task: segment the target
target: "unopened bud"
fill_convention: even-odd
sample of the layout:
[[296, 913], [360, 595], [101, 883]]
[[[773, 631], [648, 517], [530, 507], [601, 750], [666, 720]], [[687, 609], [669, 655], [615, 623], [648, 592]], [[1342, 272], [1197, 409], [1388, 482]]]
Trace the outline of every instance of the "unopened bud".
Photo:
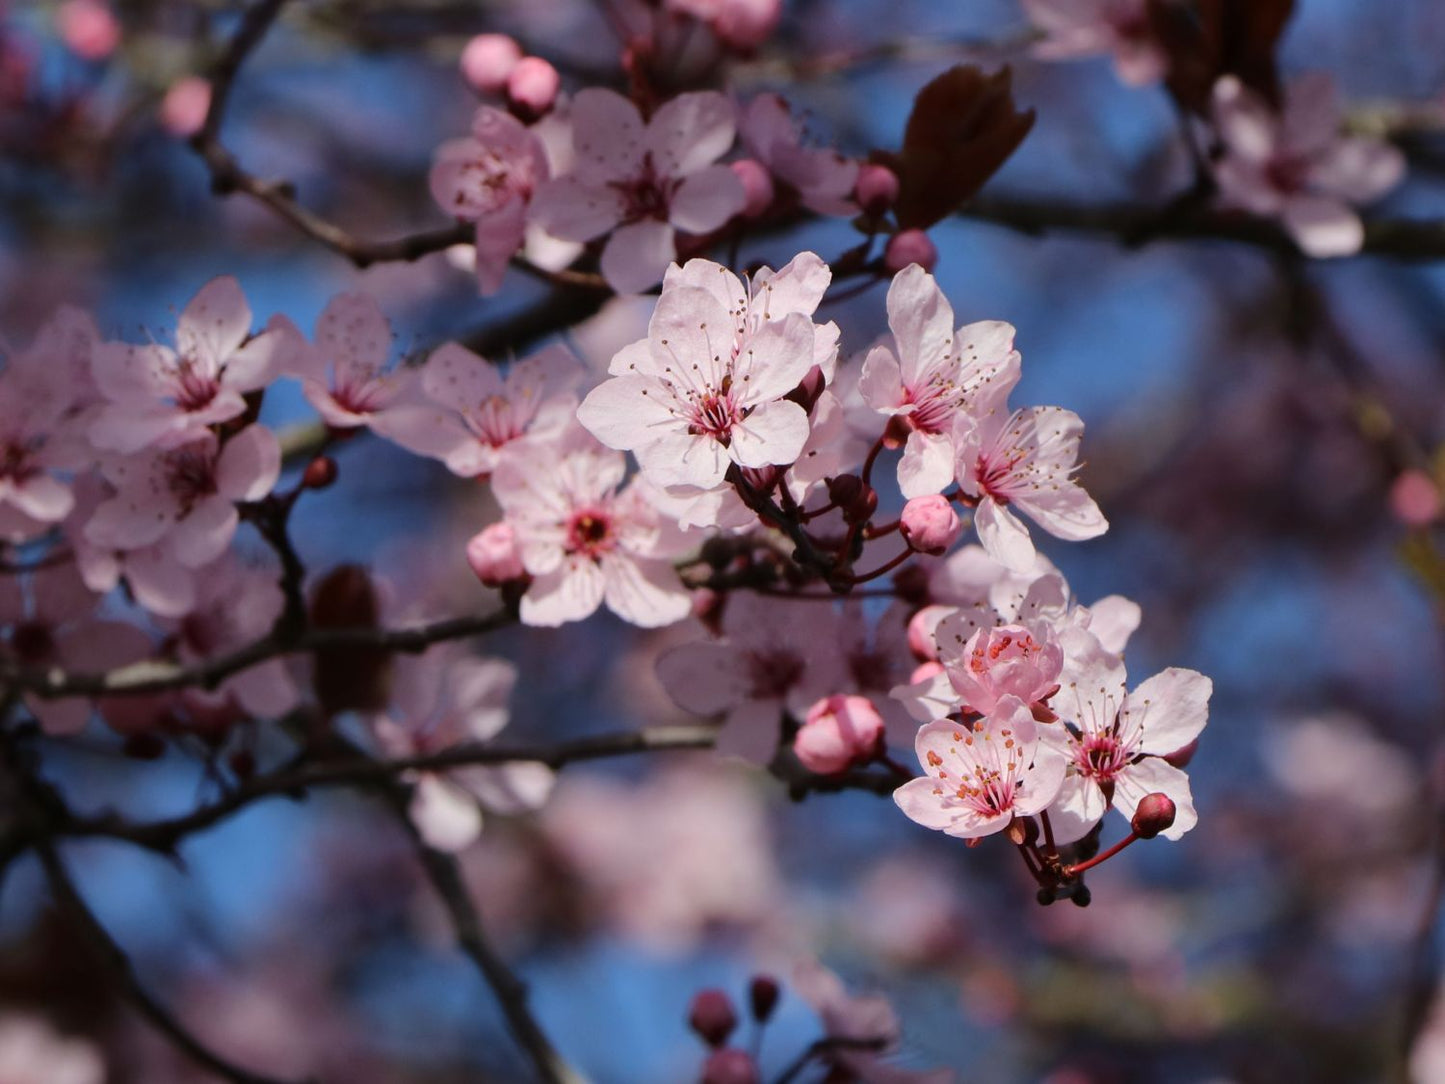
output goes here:
[[499, 93], [506, 87], [509, 77], [523, 57], [523, 51], [516, 41], [507, 35], [491, 33], [474, 36], [465, 46], [459, 64], [461, 74], [468, 84], [480, 93]]
[[951, 502], [939, 493], [909, 500], [902, 511], [900, 529], [902, 536], [912, 549], [928, 555], [941, 555], [957, 540], [962, 530], [962, 524]]
[[896, 274], [912, 264], [919, 264], [925, 272], [931, 272], [936, 265], [938, 254], [935, 245], [924, 231], [916, 229], [907, 229], [897, 233], [888, 241], [884, 254], [884, 266], [891, 274]]
[[1389, 502], [1392, 513], [1402, 523], [1410, 527], [1423, 527], [1438, 519], [1442, 512], [1442, 496], [1439, 488], [1427, 473], [1411, 468], [1399, 474], [1390, 488]]
[[700, 1084], [760, 1084], [761, 1077], [756, 1064], [746, 1052], [735, 1048], [728, 1048], [713, 1052], [704, 1065]]
[[509, 523], [502, 521], [489, 526], [469, 540], [466, 549], [466, 554], [469, 565], [484, 585], [491, 587], [498, 587], [505, 583], [519, 579], [526, 573], [515, 543], [514, 531]]
[[552, 109], [560, 88], [560, 77], [556, 69], [547, 61], [539, 57], [528, 56], [521, 59], [512, 70], [507, 80], [507, 94], [514, 107], [528, 119], [534, 119], [544, 115]]
[[871, 215], [878, 215], [890, 210], [898, 198], [900, 185], [897, 175], [886, 166], [874, 163], [864, 163], [859, 170], [855, 186], [855, 197], [861, 209]]
[[849, 474], [830, 478], [827, 483], [830, 500], [839, 507], [846, 521], [851, 524], [867, 522], [877, 508], [877, 496], [873, 489], [865, 484], [859, 476]]
[[780, 996], [780, 987], [776, 979], [769, 975], [761, 974], [754, 976], [749, 985], [749, 998], [752, 1017], [759, 1023], [765, 1023], [770, 1017], [776, 1006]]
[[1131, 821], [1131, 826], [1135, 834], [1142, 839], [1151, 839], [1172, 826], [1176, 816], [1175, 802], [1163, 793], [1155, 792], [1147, 795], [1141, 800]]
[[692, 1001], [688, 1017], [689, 1026], [710, 1046], [721, 1047], [736, 1028], [738, 1021], [737, 1015], [731, 1000], [725, 992], [714, 987], [697, 992]]
[[772, 204], [775, 196], [775, 187], [770, 173], [766, 167], [754, 159], [741, 159], [729, 164], [729, 167], [742, 183], [745, 195], [745, 202], [741, 213], [746, 218], [757, 218], [767, 211]]
[[834, 695], [818, 701], [808, 710], [805, 720], [794, 738], [793, 749], [798, 759], [809, 771], [823, 775], [839, 774], [855, 764], [866, 763], [876, 755], [883, 739], [884, 722], [877, 710], [867, 698], [853, 695]]
[[327, 456], [317, 456], [308, 463], [303, 473], [302, 482], [304, 487], [317, 490], [326, 488], [335, 482], [338, 474], [338, 467], [335, 460]]
[[815, 365], [808, 372], [798, 386], [786, 395], [785, 399], [796, 403], [810, 413], [826, 385], [826, 379], [820, 367]]

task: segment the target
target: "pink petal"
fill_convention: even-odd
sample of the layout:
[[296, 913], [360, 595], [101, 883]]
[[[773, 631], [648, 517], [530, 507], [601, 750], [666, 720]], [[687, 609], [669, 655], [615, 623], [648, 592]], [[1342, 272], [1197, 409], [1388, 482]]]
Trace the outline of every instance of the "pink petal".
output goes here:
[[888, 414], [907, 413], [908, 407], [897, 358], [887, 346], [879, 345], [872, 348], [866, 356], [856, 389], [869, 407], [878, 412]]
[[184, 308], [177, 322], [176, 338], [178, 351], [182, 356], [203, 362], [214, 376], [251, 332], [252, 315], [238, 281], [233, 276], [221, 276], [207, 283]]
[[625, 211], [625, 200], [620, 192], [604, 185], [586, 183], [577, 176], [569, 175], [550, 181], [539, 187], [530, 205], [529, 218], [555, 238], [570, 241], [588, 241], [607, 233], [623, 219]]
[[1364, 241], [1363, 226], [1358, 216], [1343, 201], [1325, 196], [1299, 195], [1290, 198], [1285, 204], [1282, 213], [1285, 227], [1305, 254], [1315, 258], [1327, 258], [1353, 255], [1359, 251]]
[[709, 716], [723, 712], [738, 704], [747, 685], [746, 664], [739, 650], [727, 644], [709, 641], [699, 641], [678, 646], [661, 655], [656, 662], [656, 675], [667, 693], [680, 708], [698, 715]]
[[679, 177], [692, 174], [715, 162], [733, 146], [736, 128], [734, 106], [724, 94], [710, 91], [680, 94], [660, 106], [647, 126], [645, 144], [660, 174], [667, 177]]
[[1197, 824], [1197, 816], [1187, 775], [1158, 757], [1147, 757], [1127, 767], [1116, 776], [1114, 802], [1116, 808], [1128, 821], [1132, 819], [1140, 801], [1150, 793], [1163, 793], [1176, 804], [1176, 817], [1172, 826], [1160, 834], [1166, 839], [1176, 841]]
[[732, 459], [744, 467], [760, 467], [773, 464], [784, 465], [795, 461], [806, 443], [809, 432], [808, 414], [797, 403], [780, 399], [761, 404], [743, 421], [733, 427], [730, 451]]
[[1140, 752], [1162, 756], [1178, 751], [1198, 737], [1208, 720], [1208, 704], [1212, 691], [1212, 680], [1194, 670], [1170, 668], [1148, 679], [1128, 695], [1120, 712], [1121, 718], [1141, 726], [1144, 735], [1139, 747]]
[[520, 614], [523, 624], [535, 626], [553, 627], [590, 616], [603, 601], [605, 586], [604, 576], [598, 565], [584, 558], [573, 558], [551, 571], [537, 576], [521, 601]]
[[278, 480], [281, 464], [281, 452], [278, 439], [271, 430], [259, 424], [252, 424], [230, 438], [222, 449], [216, 465], [216, 483], [219, 494], [233, 501], [257, 501], [269, 494]]
[[776, 700], [749, 700], [742, 702], [730, 712], [716, 739], [715, 748], [721, 754], [739, 757], [755, 764], [766, 765], [772, 760], [780, 740], [783, 706]]
[[643, 155], [649, 147], [644, 139], [644, 123], [635, 105], [620, 94], [604, 88], [586, 88], [577, 93], [572, 102], [571, 118], [575, 155], [574, 172], [579, 181], [589, 184], [605, 184], [612, 181], [630, 179], [640, 172]]
[[605, 601], [610, 610], [630, 623], [645, 628], [656, 628], [673, 624], [689, 616], [692, 610], [691, 598], [671, 564], [665, 561], [642, 561], [630, 559], [618, 553], [603, 556], [601, 563], [605, 584]]
[[421, 838], [430, 848], [449, 853], [463, 850], [478, 838], [482, 829], [482, 814], [475, 797], [455, 784], [432, 773], [425, 773], [415, 783], [408, 813]]
[[911, 264], [895, 276], [888, 291], [887, 306], [889, 326], [897, 343], [900, 368], [904, 383], [911, 386], [917, 382], [930, 364], [947, 356], [952, 350], [954, 339], [954, 313], [933, 277], [916, 264]]
[[669, 220], [677, 229], [694, 234], [703, 234], [719, 228], [735, 215], [741, 212], [746, 201], [746, 193], [743, 184], [733, 170], [726, 166], [710, 166], [689, 175], [673, 194], [669, 202]]
[[316, 331], [316, 344], [335, 365], [339, 375], [369, 377], [384, 365], [392, 349], [392, 329], [374, 298], [365, 293], [342, 293], [332, 298], [318, 320]]
[[1106, 533], [1108, 524], [1093, 498], [1077, 483], [1070, 481], [1043, 485], [1037, 490], [1016, 498], [1015, 503], [1049, 533], [1058, 538], [1073, 541], [1083, 541]]
[[662, 394], [664, 390], [654, 378], [624, 375], [611, 378], [592, 390], [577, 409], [577, 420], [603, 444], [619, 450], [629, 450], [683, 431], [683, 423], [673, 415], [671, 406]]
[[1016, 572], [1027, 572], [1033, 567], [1036, 551], [1031, 541], [1027, 527], [1007, 509], [1000, 506], [990, 497], [984, 497], [975, 511], [974, 523], [981, 545], [990, 557]]
[[898, 482], [902, 495], [908, 499], [940, 493], [954, 481], [954, 461], [952, 440], [942, 434], [930, 434], [915, 430], [910, 432], [898, 468]]
[[177, 561], [189, 568], [199, 568], [215, 560], [225, 552], [234, 536], [239, 519], [235, 506], [223, 497], [211, 497], [200, 502], [183, 518], [178, 521], [164, 543]]
[[644, 220], [619, 227], [607, 241], [601, 256], [600, 269], [607, 282], [618, 294], [640, 293], [657, 284], [676, 255], [674, 230], [671, 224], [654, 220]]

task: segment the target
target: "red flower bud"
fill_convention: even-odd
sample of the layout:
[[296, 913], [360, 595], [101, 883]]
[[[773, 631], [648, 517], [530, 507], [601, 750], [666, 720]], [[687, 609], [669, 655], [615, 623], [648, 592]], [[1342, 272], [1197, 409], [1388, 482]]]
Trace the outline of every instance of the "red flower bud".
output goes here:
[[1147, 795], [1141, 800], [1131, 821], [1131, 828], [1140, 839], [1151, 839], [1172, 826], [1176, 816], [1176, 805], [1166, 794], [1155, 792]]

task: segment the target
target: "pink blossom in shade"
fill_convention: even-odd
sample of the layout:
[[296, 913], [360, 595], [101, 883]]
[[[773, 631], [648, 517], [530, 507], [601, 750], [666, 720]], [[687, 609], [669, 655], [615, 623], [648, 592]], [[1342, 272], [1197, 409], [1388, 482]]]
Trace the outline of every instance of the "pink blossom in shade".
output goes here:
[[89, 430], [95, 447], [128, 455], [152, 444], [163, 449], [185, 444], [203, 435], [209, 426], [239, 417], [247, 409], [244, 394], [263, 388], [275, 374], [277, 360], [292, 348], [294, 332], [285, 320], [259, 335], [251, 336], [252, 315], [237, 281], [229, 276], [212, 280], [191, 300], [178, 318], [175, 349], [161, 344], [137, 345], [119, 342], [100, 342], [93, 351], [92, 373], [105, 402]]
[[851, 766], [871, 761], [881, 747], [884, 735], [884, 720], [867, 698], [859, 696], [833, 695], [820, 700], [809, 709], [794, 739], [793, 749], [799, 761], [811, 772], [827, 775], [841, 773]]
[[988, 714], [1004, 696], [1013, 696], [1031, 707], [1042, 704], [1057, 691], [1065, 653], [1049, 626], [1006, 625], [973, 631], [965, 640], [962, 635], [970, 626], [956, 618], [949, 618], [940, 623], [936, 634], [942, 663], [964, 710], [977, 714]]
[[420, 370], [420, 383], [424, 403], [398, 405], [373, 419], [372, 430], [415, 453], [441, 460], [453, 473], [463, 477], [489, 476], [521, 442], [552, 442], [571, 424], [577, 402], [570, 390], [583, 374], [578, 362], [566, 348], [554, 345], [503, 369], [455, 343], [447, 343], [433, 351]]
[[951, 502], [939, 493], [913, 498], [906, 503], [901, 515], [900, 528], [901, 534], [912, 550], [932, 555], [941, 555], [956, 541], [962, 530], [962, 524]]
[[75, 504], [66, 476], [94, 459], [84, 435], [95, 392], [89, 380], [89, 358], [97, 336], [91, 319], [78, 309], [63, 308], [47, 322], [27, 349], [12, 353], [6, 351], [0, 373], [0, 537], [15, 542], [25, 541], [66, 517]]
[[[102, 671], [142, 660], [151, 653], [151, 640], [140, 628], [127, 622], [95, 619], [99, 596], [87, 587], [73, 563], [41, 569], [23, 580], [15, 576], [0, 576], [0, 630], [6, 630], [0, 653], [26, 669], [43, 670], [55, 667], [82, 672]], [[27, 694], [26, 706], [47, 734], [74, 734], [85, 728], [95, 706], [85, 698], [44, 699]], [[104, 713], [108, 703], [102, 699], [99, 705]]]
[[438, 147], [429, 179], [431, 194], [444, 212], [460, 220], [475, 223], [475, 264], [481, 293], [485, 296], [499, 291], [511, 259], [522, 249], [525, 240], [528, 209], [535, 193], [551, 174], [547, 153], [539, 137], [509, 113], [489, 106], [481, 106], [473, 117], [471, 136], [449, 141]]
[[1039, 739], [1042, 730], [1023, 701], [1008, 695], [1000, 700], [991, 713], [972, 723], [938, 720], [919, 728], [914, 746], [925, 775], [910, 781], [894, 792], [895, 801], [907, 816], [922, 825], [967, 840], [1004, 830], [1016, 816], [1033, 816], [1056, 801], [1064, 781], [1067, 760], [1063, 752]]
[[1176, 804], [1175, 823], [1161, 834], [1176, 841], [1197, 822], [1187, 775], [1162, 759], [1194, 742], [1206, 724], [1212, 684], [1209, 678], [1192, 670], [1167, 668], [1128, 693], [1123, 663], [1096, 642], [1094, 653], [1050, 704], [1063, 721], [1040, 728], [1041, 740], [1068, 761], [1068, 775], [1049, 814], [1057, 837], [1064, 842], [1079, 838], [1098, 822], [1111, 804], [1130, 821], [1140, 800], [1150, 793], [1163, 793]]
[[298, 342], [285, 367], [301, 379], [304, 395], [330, 428], [351, 429], [370, 425], [391, 407], [415, 401], [416, 371], [404, 367], [389, 365], [395, 336], [392, 327], [372, 296], [361, 293], [340, 293], [330, 300], [317, 321], [314, 345]]
[[1045, 37], [1034, 46], [1034, 54], [1045, 59], [1062, 59], [1100, 55], [1112, 55], [1116, 72], [1122, 81], [1135, 87], [1160, 81], [1167, 71], [1168, 57], [1163, 45], [1154, 34], [1149, 13], [1149, 0], [1022, 0], [1024, 11]]
[[1389, 503], [1391, 511], [1397, 520], [1409, 527], [1424, 527], [1440, 518], [1443, 507], [1440, 489], [1427, 472], [1411, 469], [1400, 473], [1391, 485], [1389, 493]]
[[895, 276], [888, 291], [887, 306], [893, 343], [876, 346], [865, 358], [858, 391], [871, 409], [898, 418], [908, 429], [898, 475], [900, 490], [908, 499], [939, 493], [953, 481], [957, 449], [956, 432], [960, 421], [996, 414], [1020, 375], [1020, 357], [1013, 347], [1014, 327], [1002, 322], [978, 322], [954, 330], [954, 312], [932, 276], [914, 263]]
[[168, 88], [162, 100], [159, 111], [160, 122], [167, 132], [179, 139], [187, 139], [201, 130], [210, 107], [212, 91], [210, 81], [198, 76], [187, 76], [179, 79]]
[[41, 1018], [11, 1013], [0, 1018], [0, 1078], [10, 1084], [105, 1084], [106, 1066], [98, 1050], [85, 1039], [63, 1037]]
[[515, 532], [512, 526], [504, 521], [489, 526], [477, 534], [467, 543], [466, 552], [469, 565], [484, 585], [494, 587], [522, 578], [526, 574], [516, 545]]
[[891, 235], [885, 247], [883, 259], [885, 269], [892, 274], [897, 274], [912, 265], [917, 265], [930, 274], [938, 262], [938, 249], [924, 230], [915, 228], [901, 230]]
[[713, 1051], [708, 1057], [702, 1068], [701, 1084], [761, 1084], [762, 1078], [756, 1062], [746, 1051], [736, 1048], [724, 1048]]
[[644, 473], [662, 486], [681, 485], [706, 490], [722, 484], [729, 465], [752, 468], [791, 464], [800, 455], [809, 435], [809, 419], [803, 407], [785, 399], [814, 366], [818, 333], [810, 317], [794, 310], [776, 320], [763, 317], [756, 329], [739, 333], [740, 312], [750, 319], [751, 307], [726, 306], [713, 291], [696, 286], [671, 284], [664, 289], [649, 325], [649, 340], [624, 349], [612, 362], [613, 377], [590, 392], [578, 410], [577, 419], [608, 447], [633, 451]]
[[504, 459], [493, 476], [493, 490], [513, 531], [524, 567], [533, 578], [521, 602], [521, 620], [528, 625], [553, 626], [586, 618], [602, 604], [624, 620], [643, 627], [661, 627], [681, 620], [691, 613], [691, 600], [672, 563], [692, 546], [650, 503], [647, 487], [640, 479], [620, 491], [626, 470], [625, 457], [596, 443], [588, 434], [574, 427], [550, 442], [531, 445], [528, 456]]
[[717, 229], [742, 210], [746, 199], [742, 183], [728, 166], [714, 164], [735, 142], [734, 108], [725, 96], [714, 92], [685, 93], [663, 103], [646, 122], [631, 101], [610, 90], [587, 87], [573, 99], [571, 113], [575, 157], [572, 172], [541, 187], [532, 206], [533, 219], [549, 233], [564, 240], [588, 241], [610, 233], [601, 255], [601, 271], [611, 287], [619, 293], [637, 293], [656, 285], [676, 255], [675, 233], [705, 234]]
[[1084, 425], [1075, 413], [1056, 407], [1030, 407], [1007, 416], [998, 411], [978, 419], [961, 418], [953, 437], [958, 452], [957, 477], [962, 492], [978, 500], [974, 521], [979, 539], [988, 555], [1017, 571], [1028, 571], [1037, 556], [1027, 528], [1013, 512], [1022, 511], [1053, 536], [1075, 542], [1103, 535], [1108, 525], [1096, 503], [1073, 478]]
[[99, 0], [65, 0], [56, 11], [56, 25], [60, 36], [68, 48], [85, 60], [94, 61], [104, 60], [114, 52], [121, 40], [121, 26], [109, 6]]
[[507, 81], [507, 92], [509, 100], [522, 112], [533, 117], [546, 113], [553, 107], [560, 89], [560, 76], [555, 67], [543, 58], [529, 56], [521, 59], [510, 72]]
[[820, 1058], [846, 1079], [865, 1084], [952, 1084], [955, 1075], [947, 1069], [920, 1071], [903, 1069], [884, 1060], [901, 1038], [901, 1026], [892, 1007], [884, 997], [877, 995], [850, 995], [838, 975], [815, 960], [800, 962], [794, 970], [791, 987], [819, 1013], [827, 1038], [882, 1043], [881, 1050], [858, 1049], [840, 1046], [825, 1049]]
[[744, 207], [741, 213], [747, 218], [758, 218], [771, 207], [775, 197], [775, 189], [771, 176], [766, 167], [754, 159], [739, 159], [728, 165], [743, 184], [745, 195]]
[[95, 547], [123, 551], [158, 545], [174, 560], [187, 568], [198, 568], [215, 560], [228, 548], [239, 521], [237, 502], [256, 501], [269, 494], [279, 475], [281, 455], [278, 440], [268, 428], [253, 424], [221, 443], [209, 434], [189, 443], [164, 450], [153, 449], [103, 462], [101, 471], [116, 493], [98, 507], [84, 529], [87, 539]]
[[812, 704], [844, 687], [848, 677], [837, 649], [838, 621], [831, 606], [813, 601], [786, 601], [737, 592], [730, 594], [722, 618], [722, 638], [679, 645], [658, 657], [657, 677], [668, 694], [683, 710], [706, 716], [726, 716], [715, 746], [720, 752], [767, 765], [779, 745], [783, 713], [788, 712], [801, 719]]
[[852, 197], [860, 165], [830, 148], [805, 146], [802, 130], [785, 99], [775, 93], [757, 95], [742, 109], [739, 121], [739, 136], [750, 154], [769, 168], [775, 179], [797, 192], [802, 204], [820, 215], [852, 216], [859, 210]]
[[467, 83], [476, 90], [485, 93], [496, 93], [504, 88], [511, 73], [523, 56], [522, 48], [515, 40], [504, 34], [488, 33], [474, 36], [465, 45], [459, 61], [460, 71]]
[[[230, 553], [194, 576], [195, 599], [192, 609], [182, 617], [165, 624], [173, 635], [179, 660], [192, 665], [234, 652], [269, 633], [284, 610], [284, 598], [275, 568], [248, 564]], [[190, 687], [182, 695], [189, 710], [196, 715], [229, 715], [236, 709], [259, 718], [277, 718], [293, 710], [301, 700], [299, 690], [283, 658], [272, 658], [230, 676], [213, 693]]]
[[[382, 752], [391, 760], [438, 753], [458, 745], [489, 741], [502, 730], [508, 719], [507, 705], [516, 680], [516, 668], [502, 660], [477, 658], [457, 651], [434, 651], [418, 657], [399, 659], [394, 662], [391, 707], [371, 722]], [[519, 762], [495, 766], [474, 765], [437, 772], [413, 772], [404, 777], [413, 787], [409, 810], [413, 823], [429, 846], [448, 852], [464, 849], [480, 835], [484, 809], [505, 815], [540, 808], [552, 789], [554, 773], [541, 763]]]
[[1364, 241], [1363, 225], [1352, 207], [1372, 201], [1400, 183], [1405, 171], [1405, 158], [1397, 148], [1376, 138], [1342, 136], [1340, 110], [1332, 80], [1324, 73], [1312, 73], [1296, 79], [1285, 88], [1283, 111], [1276, 113], [1265, 100], [1232, 76], [1221, 78], [1214, 88], [1213, 117], [1224, 151], [1213, 167], [1223, 203], [1263, 216], [1278, 218], [1303, 252], [1314, 257], [1344, 256], [1357, 252]]
[[896, 173], [885, 165], [865, 162], [860, 168], [855, 185], [854, 196], [860, 207], [868, 214], [880, 215], [891, 209], [899, 196], [900, 182]]

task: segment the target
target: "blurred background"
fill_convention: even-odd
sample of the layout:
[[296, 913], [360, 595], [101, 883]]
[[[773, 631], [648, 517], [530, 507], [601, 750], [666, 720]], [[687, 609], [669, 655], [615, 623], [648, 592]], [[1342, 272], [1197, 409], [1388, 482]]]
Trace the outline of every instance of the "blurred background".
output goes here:
[[[786, 991], [761, 1048], [766, 1080], [821, 1032], [816, 1014], [786, 986], [792, 959], [814, 953], [858, 990], [886, 994], [904, 1022], [899, 1066], [947, 1066], [975, 1082], [1445, 1081], [1445, 1001], [1435, 1008], [1444, 785], [1441, 528], [1403, 520], [1395, 482], [1404, 469], [1441, 473], [1445, 418], [1445, 261], [1299, 261], [1238, 241], [1023, 233], [960, 216], [934, 227], [939, 280], [961, 319], [1014, 322], [1025, 373], [1018, 401], [1062, 404], [1086, 419], [1084, 479], [1112, 524], [1095, 542], [1044, 546], [1084, 601], [1120, 592], [1144, 607], [1128, 666], [1136, 680], [1168, 665], [1198, 668], [1216, 682], [1209, 727], [1191, 769], [1201, 824], [1181, 842], [1138, 845], [1091, 876], [1093, 906], [1035, 906], [1032, 885], [999, 839], [973, 850], [916, 826], [872, 794], [815, 795], [796, 803], [767, 775], [699, 753], [567, 769], [539, 815], [493, 818], [462, 860], [480, 910], [562, 1051], [601, 1084], [668, 1084], [695, 1079], [704, 1048], [685, 1026], [689, 998], [706, 985], [743, 997], [749, 975], [777, 973]], [[337, 290], [373, 292], [410, 354], [455, 337], [518, 356], [558, 332], [596, 369], [644, 329], [649, 304], [618, 302], [568, 328], [526, 320], [554, 287], [517, 275], [492, 299], [447, 254], [357, 271], [245, 197], [219, 198], [183, 138], [185, 103], [167, 92], [209, 63], [234, 20], [228, 3], [115, 0], [121, 38], [103, 49], [44, 2], [0, 7], [0, 329], [23, 344], [59, 303], [88, 307], [106, 337], [160, 337], [203, 282], [234, 273], [259, 319], [282, 312], [307, 331]], [[306, 800], [264, 802], [183, 843], [180, 864], [112, 842], [67, 846], [78, 884], [148, 984], [198, 1036], [260, 1070], [346, 1083], [528, 1080], [490, 993], [467, 964], [392, 818], [363, 796], [319, 791]], [[592, 3], [297, 0], [250, 61], [235, 90], [225, 140], [256, 174], [291, 179], [303, 203], [369, 237], [444, 225], [425, 178], [436, 145], [465, 132], [477, 99], [457, 74], [456, 57], [470, 34], [503, 30], [558, 66], [568, 87], [617, 76], [617, 45]], [[1012, 61], [1016, 99], [1039, 119], [985, 196], [1160, 206], [1189, 182], [1176, 115], [1162, 91], [1123, 87], [1105, 59], [1046, 64], [1017, 51], [1026, 20], [1008, 0], [797, 0], [758, 57], [729, 65], [730, 90], [778, 89], [808, 115], [810, 132], [853, 156], [896, 147], [917, 88], [958, 60]], [[401, 598], [439, 599], [452, 613], [482, 610], [489, 596], [467, 569], [461, 544], [494, 516], [477, 485], [366, 435], [338, 449], [339, 483], [300, 504], [294, 533], [311, 569], [363, 562]], [[1445, 218], [1445, 7], [1434, 0], [1302, 0], [1282, 42], [1281, 71], [1332, 71], [1362, 125], [1407, 107], [1426, 120], [1402, 135], [1410, 178], [1369, 216]], [[143, 1027], [52, 907], [33, 857], [11, 867], [0, 903], [0, 1005], [99, 1043], [117, 1083], [207, 1080]], [[507, 630], [482, 645], [520, 667], [508, 735], [521, 742], [685, 720], [652, 677], [655, 656], [693, 631], [645, 634], [604, 615], [562, 630]], [[47, 770], [77, 808], [151, 816], [184, 812], [215, 785], [195, 756], [137, 761], [102, 735], [46, 746]], [[742, 259], [779, 265], [804, 248], [834, 257], [857, 241], [845, 220], [750, 241]], [[886, 328], [881, 285], [824, 311], [858, 349]], [[265, 421], [284, 429], [313, 417], [295, 386], [267, 395]]]

